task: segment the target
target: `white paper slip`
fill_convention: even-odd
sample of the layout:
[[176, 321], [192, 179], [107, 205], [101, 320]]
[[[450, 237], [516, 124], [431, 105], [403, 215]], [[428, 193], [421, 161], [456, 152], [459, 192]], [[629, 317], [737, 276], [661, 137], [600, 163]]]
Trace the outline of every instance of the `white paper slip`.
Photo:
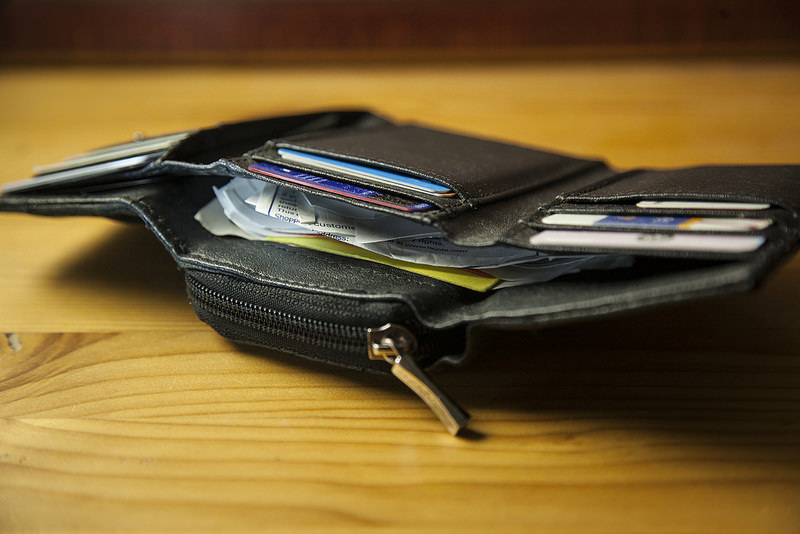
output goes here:
[[768, 227], [772, 222], [768, 219], [739, 218], [693, 217], [655, 216], [641, 216], [594, 214], [558, 213], [543, 218], [542, 223], [550, 225], [569, 226], [582, 226], [606, 228], [647, 229], [656, 229], [682, 231], [701, 231], [744, 232], [760, 230]]
[[251, 206], [246, 203], [246, 199], [260, 193], [261, 188], [275, 190], [276, 186], [271, 184], [239, 178], [235, 178], [225, 185], [219, 188], [213, 188], [216, 197], [222, 208], [225, 215], [230, 221], [247, 234], [261, 238], [269, 236], [303, 232], [309, 233], [296, 225], [273, 218], [265, 214], [259, 213]]
[[236, 236], [251, 240], [261, 239], [262, 236], [252, 234], [242, 229], [234, 223], [225, 215], [223, 207], [216, 197], [195, 214], [194, 219], [200, 223], [206, 230], [217, 236]]
[[754, 251], [766, 241], [763, 236], [743, 235], [730, 235], [643, 233], [585, 230], [572, 231], [568, 230], [545, 230], [531, 237], [529, 241], [532, 246], [548, 246], [637, 250], [655, 250], [730, 253], [740, 253]]
[[768, 209], [771, 204], [761, 203], [729, 202], [705, 201], [686, 201], [678, 200], [676, 201], [640, 201], [635, 205], [640, 208], [673, 209], [735, 210], [751, 211]]

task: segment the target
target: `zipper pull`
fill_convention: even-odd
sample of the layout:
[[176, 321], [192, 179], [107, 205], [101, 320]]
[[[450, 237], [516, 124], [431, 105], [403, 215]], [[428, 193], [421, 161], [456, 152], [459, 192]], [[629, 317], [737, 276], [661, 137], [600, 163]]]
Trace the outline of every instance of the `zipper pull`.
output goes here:
[[452, 435], [456, 435], [460, 430], [466, 427], [470, 419], [470, 415], [462, 409], [441, 390], [414, 361], [412, 356], [417, 351], [417, 341], [414, 335], [407, 329], [399, 325], [389, 323], [379, 328], [367, 330], [369, 358], [373, 360], [384, 360], [392, 365], [392, 373], [422, 399], [431, 409]]

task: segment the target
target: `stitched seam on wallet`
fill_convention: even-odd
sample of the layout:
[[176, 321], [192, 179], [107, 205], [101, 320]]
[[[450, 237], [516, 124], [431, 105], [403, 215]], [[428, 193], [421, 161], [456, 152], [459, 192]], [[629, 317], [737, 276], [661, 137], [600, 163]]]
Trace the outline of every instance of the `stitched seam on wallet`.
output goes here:
[[[150, 220], [158, 223], [157, 229], [170, 243], [177, 252], [185, 257], [206, 263], [211, 262], [234, 271], [246, 274], [257, 279], [262, 279], [262, 273], [245, 268], [241, 265], [229, 262], [219, 258], [210, 259], [189, 251], [184, 240], [178, 238], [163, 218], [155, 213], [142, 199], [138, 201], [130, 201], [130, 206], [137, 210]], [[399, 271], [394, 268], [389, 267], [388, 274], [396, 281], [407, 284], [411, 282], [420, 287], [432, 287], [434, 283], [422, 276], [409, 278], [401, 275]], [[336, 288], [310, 283], [304, 283], [303, 287], [322, 289], [333, 292], [341, 291], [341, 288]], [[339, 267], [338, 263], [332, 259], [326, 258], [324, 252], [317, 260], [333, 267]], [[283, 278], [272, 276], [270, 280], [276, 280], [287, 285], [298, 286], [297, 282]], [[286, 252], [297, 256], [301, 253], [289, 247], [278, 244], [272, 244], [281, 248]], [[378, 269], [373, 266], [372, 262], [366, 261], [365, 267], [373, 274], [379, 274]], [[106, 204], [102, 202], [95, 202], [101, 205]], [[353, 292], [359, 292], [356, 288]]]
[[185, 241], [179, 238], [172, 230], [165, 219], [150, 208], [143, 200], [133, 201], [129, 203], [150, 221], [151, 226], [163, 235], [169, 242], [176, 252], [180, 254], [186, 254], [187, 250]]
[[[583, 190], [580, 190], [563, 195], [559, 195], [561, 202], [571, 199], [582, 200], [588, 200], [597, 199], [603, 201], [630, 199], [640, 197], [645, 198], [649, 197], [658, 198], [661, 196], [670, 197], [676, 196], [676, 192], [660, 192], [635, 190], [604, 196], [597, 196], [586, 198], [582, 198], [591, 193], [609, 186], [619, 181], [629, 178], [646, 171], [639, 169], [624, 172], [601, 181]], [[677, 193], [681, 198], [714, 199], [724, 199], [729, 200], [733, 197], [726, 193], [699, 193], [690, 191]], [[775, 204], [784, 209], [788, 209], [786, 205], [782, 202], [763, 197], [743, 195], [733, 195], [737, 199], [744, 199], [747, 201], [761, 201]]]
[[[328, 286], [305, 282], [300, 284], [295, 280], [291, 280], [271, 275], [267, 282], [276, 281], [294, 287], [320, 289], [332, 292], [342, 292], [341, 286], [336, 288]], [[258, 272], [245, 268], [238, 264], [231, 263], [219, 258], [214, 258], [213, 262], [216, 264], [234, 271], [247, 274], [257, 280], [261, 280], [263, 273]], [[393, 268], [386, 266], [392, 271], [388, 274], [397, 281], [402, 283], [408, 285], [411, 280], [403, 276]], [[292, 247], [271, 242], [270, 246], [276, 246], [282, 249], [286, 253], [301, 256], [300, 252], [292, 249]], [[414, 278], [413, 283], [418, 286], [423, 287], [430, 287], [434, 285], [422, 276], [421, 274], [419, 278]], [[322, 257], [317, 259], [331, 267], [340, 267], [340, 264], [333, 260]], [[208, 262], [209, 260], [193, 253], [186, 253], [186, 257], [190, 257], [199, 261]], [[372, 267], [368, 261], [366, 261], [368, 270], [375, 274], [380, 273], [377, 269]], [[367, 295], [368, 293], [362, 290], [354, 289], [349, 289], [349, 291]], [[319, 252], [323, 255], [327, 253]]]
[[[154, 213], [152, 209], [141, 201], [131, 201], [131, 205], [138, 210], [149, 219], [159, 223], [158, 231], [164, 235], [177, 252], [188, 258], [207, 263], [211, 260], [188, 250], [185, 242], [177, 237], [163, 218]], [[233, 271], [244, 273], [256, 279], [261, 279], [263, 274], [238, 264], [232, 263], [220, 258], [213, 258], [212, 263], [225, 267]], [[413, 280], [402, 276], [394, 268], [390, 268], [389, 275], [397, 281], [406, 284]], [[341, 289], [312, 283], [304, 283], [303, 287], [332, 291], [341, 291]], [[421, 287], [429, 287], [434, 285], [423, 277], [418, 278], [414, 277], [413, 283]], [[331, 267], [337, 267], [340, 265], [335, 261], [321, 255], [317, 260]], [[278, 244], [272, 244], [281, 248], [287, 253], [299, 256], [301, 253], [291, 247]], [[271, 279], [288, 285], [297, 286], [297, 282], [272, 275]], [[364, 265], [372, 274], [379, 274], [378, 269], [374, 267], [370, 261]], [[361, 291], [362, 295], [367, 293]]]
[[276, 146], [282, 143], [286, 144], [312, 141], [332, 136], [339, 137], [353, 133], [363, 133], [367, 132], [372, 133], [378, 132], [384, 129], [394, 129], [400, 126], [389, 121], [389, 123], [376, 125], [372, 126], [367, 129], [360, 125], [356, 124], [348, 126], [337, 126], [334, 130], [327, 129], [311, 131], [292, 135], [286, 135], [276, 138], [268, 140], [263, 146], [255, 148], [256, 150], [270, 146]]
[[617, 174], [593, 184], [585, 189], [581, 189], [568, 193], [565, 195], [558, 195], [562, 202], [567, 199], [579, 197], [598, 190], [617, 182], [631, 177], [641, 172], [640, 170], [632, 170]]
[[[226, 261], [222, 258], [208, 258], [188, 250], [183, 240], [179, 239], [169, 227], [164, 219], [156, 214], [150, 207], [140, 201], [135, 201], [130, 203], [151, 221], [158, 223], [157, 230], [164, 235], [179, 254], [203, 263], [212, 263], [231, 270], [232, 271], [246, 274], [257, 279], [263, 274], [256, 272], [241, 265]], [[297, 286], [296, 282], [279, 277], [272, 276], [272, 279], [285, 284]], [[333, 292], [333, 288], [315, 284], [304, 284], [304, 286], [316, 289], [324, 289]], [[298, 254], [297, 252], [287, 248], [285, 251], [292, 254]], [[320, 260], [333, 266], [333, 263], [325, 259]]]

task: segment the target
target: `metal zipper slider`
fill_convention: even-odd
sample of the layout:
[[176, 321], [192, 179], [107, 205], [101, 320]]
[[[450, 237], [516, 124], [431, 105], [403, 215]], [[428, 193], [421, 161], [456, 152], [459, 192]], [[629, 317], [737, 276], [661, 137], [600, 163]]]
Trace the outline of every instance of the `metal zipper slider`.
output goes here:
[[470, 419], [469, 414], [462, 409], [441, 390], [414, 361], [412, 357], [417, 348], [417, 341], [414, 335], [407, 329], [401, 326], [390, 323], [379, 328], [367, 330], [369, 357], [373, 360], [384, 360], [392, 365], [392, 373], [421, 398], [431, 409], [452, 435], [456, 435], [460, 430], [466, 427]]

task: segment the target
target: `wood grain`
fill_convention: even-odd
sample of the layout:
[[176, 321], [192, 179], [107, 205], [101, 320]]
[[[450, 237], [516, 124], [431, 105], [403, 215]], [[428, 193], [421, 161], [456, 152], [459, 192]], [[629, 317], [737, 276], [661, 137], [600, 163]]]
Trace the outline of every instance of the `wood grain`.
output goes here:
[[[390, 378], [362, 375], [226, 342], [194, 317], [171, 259], [143, 228], [87, 218], [61, 219], [0, 213], [0, 331], [14, 334], [0, 349], [0, 531], [141, 531], [204, 530], [484, 532], [795, 532], [800, 521], [800, 260], [795, 257], [756, 292], [536, 332], [479, 330], [472, 339], [470, 366], [439, 373], [436, 379], [474, 414], [473, 432], [460, 440], [448, 436], [421, 402]], [[126, 137], [136, 130], [157, 133], [263, 114], [338, 106], [372, 106], [393, 116], [583, 154], [603, 154], [617, 166], [796, 161], [800, 124], [800, 63], [784, 61], [462, 65], [254, 70], [234, 68], [6, 69], [0, 79], [0, 146], [5, 180], [26, 177], [30, 166]]]
[[584, 331], [568, 329], [546, 332], [535, 339], [537, 351], [529, 351], [527, 335], [512, 335], [481, 362], [439, 378], [454, 395], [467, 401], [476, 419], [473, 439], [455, 440], [446, 435], [420, 402], [388, 379], [358, 376], [232, 346], [210, 333], [23, 334], [21, 351], [3, 354], [2, 495], [9, 527], [122, 529], [252, 527], [264, 521], [279, 530], [329, 525], [344, 529], [413, 528], [425, 531], [461, 526], [472, 532], [505, 526], [516, 528], [640, 530], [644, 523], [656, 522], [655, 531], [687, 530], [783, 531], [797, 520], [800, 476], [797, 379], [800, 374], [796, 354], [785, 349], [759, 350], [759, 355], [722, 346], [713, 351], [680, 343], [661, 349], [645, 348], [650, 335], [623, 336], [634, 327], [624, 321], [610, 321]]

